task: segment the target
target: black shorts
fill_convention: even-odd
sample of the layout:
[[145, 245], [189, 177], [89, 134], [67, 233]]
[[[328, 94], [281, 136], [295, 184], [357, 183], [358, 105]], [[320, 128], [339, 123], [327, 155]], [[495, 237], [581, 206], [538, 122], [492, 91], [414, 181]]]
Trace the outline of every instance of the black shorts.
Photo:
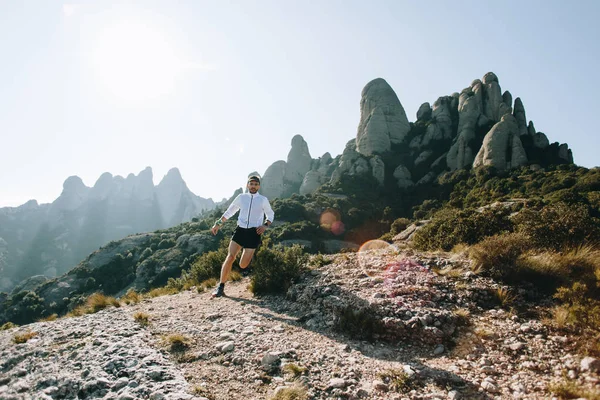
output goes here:
[[232, 236], [231, 240], [235, 242], [244, 248], [252, 249], [256, 249], [260, 245], [261, 241], [261, 236], [256, 231], [257, 228], [242, 228], [238, 226], [235, 230]]

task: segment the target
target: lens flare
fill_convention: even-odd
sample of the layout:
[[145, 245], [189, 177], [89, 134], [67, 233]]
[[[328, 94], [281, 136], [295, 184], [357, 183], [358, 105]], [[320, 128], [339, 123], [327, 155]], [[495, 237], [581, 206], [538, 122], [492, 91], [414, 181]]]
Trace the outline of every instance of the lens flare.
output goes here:
[[336, 235], [340, 235], [345, 232], [345, 227], [341, 219], [341, 215], [337, 210], [333, 209], [327, 209], [321, 214], [320, 219], [320, 225], [323, 230], [329, 231]]
[[383, 272], [388, 268], [388, 264], [383, 256], [387, 254], [393, 254], [395, 250], [395, 247], [388, 243], [382, 240], [375, 239], [366, 242], [359, 248], [358, 255], [358, 261], [360, 266], [369, 277]]

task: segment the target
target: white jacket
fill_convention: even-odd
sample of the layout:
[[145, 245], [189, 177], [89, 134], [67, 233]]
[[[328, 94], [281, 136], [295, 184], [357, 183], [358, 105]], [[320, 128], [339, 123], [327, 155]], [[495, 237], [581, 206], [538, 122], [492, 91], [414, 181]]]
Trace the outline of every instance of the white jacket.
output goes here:
[[238, 226], [244, 228], [255, 228], [263, 225], [265, 221], [264, 216], [268, 221], [273, 222], [274, 217], [274, 213], [267, 198], [258, 193], [254, 194], [248, 193], [242, 193], [235, 198], [223, 215], [224, 219], [228, 219], [235, 215], [238, 210], [240, 211], [238, 219]]

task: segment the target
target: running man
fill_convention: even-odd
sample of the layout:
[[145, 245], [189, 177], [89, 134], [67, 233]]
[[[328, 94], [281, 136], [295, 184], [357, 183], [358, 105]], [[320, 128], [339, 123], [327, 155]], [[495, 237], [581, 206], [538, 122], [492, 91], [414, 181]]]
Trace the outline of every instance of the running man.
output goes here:
[[273, 221], [274, 217], [274, 213], [267, 198], [258, 193], [260, 186], [260, 177], [253, 175], [248, 178], [247, 186], [248, 192], [237, 196], [222, 216], [215, 223], [211, 229], [212, 234], [216, 235], [224, 221], [230, 218], [240, 211], [238, 218], [237, 227], [231, 239], [228, 250], [228, 254], [221, 268], [220, 284], [213, 293], [213, 297], [220, 297], [225, 295], [224, 291], [224, 287], [229, 277], [233, 263], [242, 247], [243, 251], [239, 265], [243, 269], [248, 267], [257, 248], [261, 242], [261, 236]]

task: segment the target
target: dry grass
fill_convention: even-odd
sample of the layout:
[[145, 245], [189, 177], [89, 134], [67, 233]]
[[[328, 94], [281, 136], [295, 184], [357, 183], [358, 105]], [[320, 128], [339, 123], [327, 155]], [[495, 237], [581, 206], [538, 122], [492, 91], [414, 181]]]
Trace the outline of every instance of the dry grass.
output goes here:
[[211, 278], [202, 282], [202, 283], [198, 286], [203, 288], [203, 290], [206, 290], [215, 287], [217, 284], [217, 279], [213, 278]]
[[452, 278], [457, 278], [461, 276], [463, 272], [463, 270], [459, 268], [457, 268], [453, 266], [448, 266], [443, 268], [435, 267], [432, 268], [432, 272], [440, 276], [444, 276]]
[[145, 327], [149, 326], [150, 322], [149, 321], [150, 315], [142, 312], [138, 312], [133, 315], [134, 320], [143, 327]]
[[279, 390], [276, 395], [272, 396], [269, 400], [304, 400], [308, 399], [308, 395], [306, 389], [298, 385], [289, 387]]
[[239, 281], [243, 279], [243, 277], [240, 273], [236, 271], [232, 271], [230, 275], [230, 277], [231, 281], [235, 282]]
[[11, 322], [7, 322], [0, 327], [0, 331], [11, 329], [16, 327], [19, 326]]
[[481, 339], [486, 340], [492, 339], [496, 337], [496, 335], [494, 331], [490, 329], [482, 327], [479, 327], [474, 331], [475, 335]]
[[172, 334], [166, 337], [166, 341], [170, 347], [170, 351], [175, 353], [182, 352], [186, 351], [189, 347], [191, 342], [189, 338], [183, 335], [179, 334]]
[[509, 306], [515, 301], [516, 297], [512, 292], [511, 290], [505, 287], [498, 287], [494, 292], [494, 294], [496, 298], [501, 306], [501, 307], [505, 308]]
[[107, 308], [111, 306], [116, 307], [120, 307], [121, 303], [113, 297], [107, 296], [103, 294], [99, 293], [94, 293], [87, 298], [85, 303], [81, 306], [77, 307], [67, 314], [66, 317], [73, 317], [80, 316], [86, 314], [92, 314]]
[[600, 280], [600, 251], [591, 246], [582, 246], [561, 252], [545, 252], [537, 254], [527, 253], [518, 262], [520, 269], [546, 277], [548, 277], [560, 283], [565, 284], [576, 281], [580, 281], [588, 285], [588, 287], [594, 287]]
[[58, 318], [58, 314], [53, 314], [46, 317], [40, 319], [36, 322], [47, 322], [54, 321]]
[[476, 245], [472, 246], [469, 252], [469, 256], [473, 262], [472, 269], [475, 273], [502, 279], [517, 279], [519, 274], [516, 270], [516, 261], [530, 247], [529, 240], [525, 235], [514, 233], [510, 233], [486, 238]]
[[589, 389], [582, 386], [578, 383], [570, 380], [565, 380], [561, 382], [557, 382], [549, 384], [547, 389], [553, 394], [557, 396], [561, 399], [572, 399], [583, 398], [589, 400], [600, 400], [600, 391], [593, 389]]
[[130, 288], [126, 293], [125, 295], [120, 298], [120, 299], [123, 303], [128, 305], [131, 304], [135, 304], [139, 303], [142, 299], [142, 295], [138, 294], [134, 289]]
[[301, 367], [293, 363], [287, 363], [289, 364], [285, 364], [282, 368], [282, 371], [286, 374], [291, 376], [292, 378], [296, 378], [300, 376], [306, 371], [306, 367]]
[[453, 312], [456, 317], [459, 324], [465, 326], [469, 325], [471, 322], [471, 314], [469, 310], [465, 308], [459, 308], [453, 311]]
[[168, 295], [171, 295], [179, 293], [179, 290], [178, 290], [174, 288], [164, 287], [160, 287], [162, 288], [157, 288], [153, 289], [145, 295], [151, 298]]
[[38, 335], [38, 333], [33, 331], [29, 331], [21, 334], [15, 334], [12, 339], [12, 341], [16, 344], [20, 344], [25, 343], [32, 338]]

